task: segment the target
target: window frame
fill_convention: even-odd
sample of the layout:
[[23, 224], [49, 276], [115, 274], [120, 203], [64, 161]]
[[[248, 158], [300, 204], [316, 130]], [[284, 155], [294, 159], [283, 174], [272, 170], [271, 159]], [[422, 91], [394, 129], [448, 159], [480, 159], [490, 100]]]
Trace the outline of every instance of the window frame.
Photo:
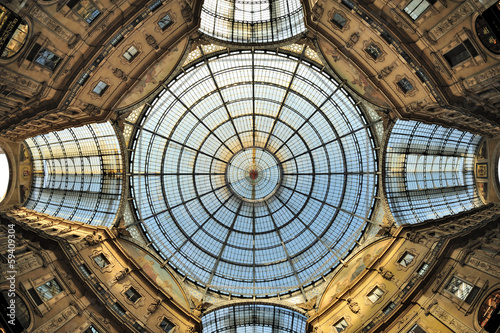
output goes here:
[[[129, 45], [131, 46], [127, 47], [125, 51], [123, 52], [122, 57], [129, 63], [131, 63], [134, 59], [138, 58], [137, 57], [140, 53], [139, 49], [134, 45]], [[133, 48], [135, 51], [136, 52], [132, 54], [130, 51]], [[130, 55], [128, 59], [126, 55]]]
[[[54, 52], [50, 50], [38, 43], [34, 43], [27, 55], [25, 59], [29, 61], [33, 64], [50, 71], [54, 73], [63, 59]], [[49, 66], [39, 61], [39, 56], [46, 60], [52, 61], [54, 64], [53, 66]], [[45, 56], [40, 55], [43, 53], [49, 54]], [[53, 57], [57, 58], [57, 60], [53, 61]]]
[[[336, 333], [345, 332], [349, 326], [349, 324], [345, 318], [346, 317], [343, 317], [336, 322], [335, 323], [332, 327], [335, 328], [336, 332]], [[345, 327], [342, 327], [342, 331], [341, 329], [340, 332], [336, 326], [340, 324], [341, 324]]]
[[[109, 88], [109, 84], [102, 80], [99, 80], [92, 90], [92, 93], [100, 97], [102, 97]], [[103, 85], [105, 86], [102, 86]]]
[[[374, 304], [381, 302], [381, 301], [386, 293], [386, 290], [385, 290], [378, 285], [370, 289], [370, 292], [367, 293], [366, 296], [371, 303]], [[377, 298], [376, 300], [372, 300], [370, 297], [372, 296], [377, 296]], [[381, 293], [379, 296], [377, 292], [378, 291], [382, 292]]]
[[[474, 300], [478, 298], [481, 288], [475, 283], [470, 282], [464, 278], [456, 275], [453, 275], [443, 289], [445, 292], [453, 297], [453, 299], [458, 300], [467, 304], [472, 304]], [[458, 289], [454, 291], [448, 290], [454, 280], [458, 280], [461, 281], [461, 284], [464, 284], [470, 287], [465, 296], [461, 297], [457, 295], [457, 291], [459, 291], [461, 287], [454, 286]]]
[[[460, 39], [459, 43], [446, 52], [442, 54], [446, 64], [453, 69], [472, 59], [474, 59], [481, 54], [480, 53], [477, 48], [468, 36], [464, 40]], [[460, 59], [458, 56], [466, 53], [470, 56]], [[453, 52], [457, 53], [454, 55], [448, 55]], [[460, 51], [456, 51], [460, 48], [464, 48]], [[471, 53], [471, 47], [475, 52]]]
[[[103, 13], [95, 3], [94, 1], [90, 0], [85, 0], [95, 9], [91, 12], [80, 4], [82, 0], [70, 0], [67, 4], [68, 7], [80, 18], [84, 21], [90, 26], [96, 22], [96, 21]], [[86, 11], [86, 15], [84, 15], [78, 10], [82, 10], [80, 9], [85, 9]], [[95, 15], [94, 15], [96, 11], [99, 12]]]
[[[423, 16], [423, 14], [431, 8], [438, 1], [436, 0], [430, 0], [432, 1], [424, 0], [411, 0], [404, 6], [403, 11], [414, 21], [416, 21]], [[427, 6], [422, 10], [418, 13], [418, 15], [414, 17], [412, 14], [416, 12], [417, 8], [418, 8], [423, 4], [427, 4]], [[410, 5], [414, 5], [414, 7], [411, 11], [406, 9], [410, 7]]]
[[[416, 258], [416, 255], [408, 251], [405, 251], [398, 261], [397, 261], [399, 265], [406, 269], [407, 268], [411, 266], [414, 262]], [[405, 258], [408, 256], [411, 256], [411, 258], [409, 262], [406, 262]], [[402, 263], [403, 261], [404, 263], [404, 264]]]
[[[159, 31], [164, 32], [168, 30], [174, 25], [174, 21], [172, 13], [169, 11], [165, 13], [162, 13], [161, 15], [157, 22], [156, 20], [156, 26], [161, 30]], [[162, 27], [162, 25], [160, 25], [160, 22], [164, 22], [163, 21], [167, 16], [170, 20], [167, 24]]]
[[[158, 322], [157, 327], [161, 328], [159, 329], [165, 332], [171, 332], [176, 326], [170, 319], [164, 316], [162, 317], [160, 317], [160, 319]], [[162, 325], [165, 320], [167, 323], [168, 324], [164, 327], [162, 327]], [[171, 325], [170, 329], [168, 330], [165, 329]]]

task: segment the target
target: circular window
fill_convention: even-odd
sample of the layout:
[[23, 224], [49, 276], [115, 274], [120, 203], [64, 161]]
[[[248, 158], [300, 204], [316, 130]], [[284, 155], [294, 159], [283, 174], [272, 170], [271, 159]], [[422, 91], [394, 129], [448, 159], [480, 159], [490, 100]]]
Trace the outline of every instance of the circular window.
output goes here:
[[486, 332], [495, 332], [500, 326], [500, 315], [499, 311], [500, 301], [500, 290], [496, 290], [496, 291], [489, 295], [481, 305], [478, 314], [478, 318], [480, 326], [484, 328]]
[[479, 39], [486, 48], [490, 51], [496, 54], [500, 54], [500, 2], [497, 2], [485, 11], [479, 16], [477, 18], [475, 22], [475, 27], [477, 35]]
[[216, 291], [243, 297], [267, 297], [296, 290], [319, 279], [334, 267], [347, 255], [361, 235], [372, 212], [377, 186], [377, 160], [368, 122], [350, 95], [332, 78], [304, 60], [280, 53], [244, 51], [215, 56], [193, 66], [177, 77], [157, 96], [143, 116], [140, 128], [136, 135], [131, 156], [131, 181], [135, 207], [143, 230], [159, 254], [190, 281], [195, 282]]
[[9, 38], [1, 55], [0, 56], [1, 59], [8, 59], [14, 57], [21, 49], [25, 43], [28, 35], [28, 24], [24, 21], [18, 25]]

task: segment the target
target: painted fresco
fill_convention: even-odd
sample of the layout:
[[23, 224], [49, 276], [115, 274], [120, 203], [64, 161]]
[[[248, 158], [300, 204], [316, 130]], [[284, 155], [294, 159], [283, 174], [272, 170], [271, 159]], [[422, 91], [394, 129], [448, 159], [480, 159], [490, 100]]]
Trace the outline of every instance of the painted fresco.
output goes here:
[[133, 244], [126, 241], [122, 241], [121, 244], [132, 258], [133, 257], [136, 262], [148, 277], [162, 288], [180, 305], [189, 309], [189, 303], [180, 286], [172, 276], [165, 269], [161, 268], [160, 263], [147, 252], [141, 249]]
[[390, 240], [383, 240], [383, 241], [374, 243], [356, 255], [347, 263], [347, 267], [342, 268], [333, 279], [326, 290], [321, 300], [319, 309], [320, 311], [334, 301], [336, 296], [338, 295], [351, 285], [352, 282], [373, 262], [387, 245]]
[[321, 39], [319, 44], [325, 58], [329, 64], [340, 77], [346, 78], [350, 87], [367, 100], [379, 106], [389, 108], [390, 106], [383, 94], [369, 81], [366, 75], [355, 67], [353, 63], [335, 51], [332, 45]]
[[183, 53], [187, 43], [187, 39], [183, 39], [182, 42], [175, 46], [145, 72], [131, 90], [126, 95], [120, 103], [118, 108], [124, 108], [136, 103], [147, 96], [159, 86], [159, 83], [163, 81], [171, 72], [175, 67], [179, 59]]

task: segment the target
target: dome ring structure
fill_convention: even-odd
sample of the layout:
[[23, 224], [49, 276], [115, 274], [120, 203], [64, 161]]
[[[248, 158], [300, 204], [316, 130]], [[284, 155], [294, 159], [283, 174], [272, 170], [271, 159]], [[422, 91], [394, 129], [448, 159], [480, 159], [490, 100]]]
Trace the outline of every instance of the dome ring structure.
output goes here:
[[[238, 297], [268, 297], [297, 290], [319, 279], [334, 268], [347, 255], [361, 235], [372, 214], [377, 188], [377, 159], [369, 123], [351, 96], [341, 85], [319, 68], [299, 57], [270, 51], [238, 51], [205, 58], [169, 82], [142, 115], [131, 148], [131, 180], [133, 201], [145, 235], [159, 255], [188, 280], [217, 292]], [[252, 155], [261, 156], [260, 161], [254, 163]], [[237, 180], [246, 186], [238, 188]]]

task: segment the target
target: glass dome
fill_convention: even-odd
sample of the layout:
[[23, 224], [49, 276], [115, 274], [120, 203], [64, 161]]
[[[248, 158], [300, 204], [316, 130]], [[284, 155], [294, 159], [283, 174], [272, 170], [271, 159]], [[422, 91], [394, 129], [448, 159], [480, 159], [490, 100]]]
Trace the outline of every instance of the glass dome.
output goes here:
[[304, 60], [290, 55], [267, 51], [241, 51], [217, 55], [195, 64], [170, 82], [150, 104], [139, 121], [131, 155], [131, 194], [144, 233], [161, 256], [188, 279], [218, 292], [245, 297], [266, 297], [296, 290], [319, 279], [347, 255], [361, 235], [372, 213], [377, 187], [377, 160], [369, 125], [349, 93], [322, 70]]

